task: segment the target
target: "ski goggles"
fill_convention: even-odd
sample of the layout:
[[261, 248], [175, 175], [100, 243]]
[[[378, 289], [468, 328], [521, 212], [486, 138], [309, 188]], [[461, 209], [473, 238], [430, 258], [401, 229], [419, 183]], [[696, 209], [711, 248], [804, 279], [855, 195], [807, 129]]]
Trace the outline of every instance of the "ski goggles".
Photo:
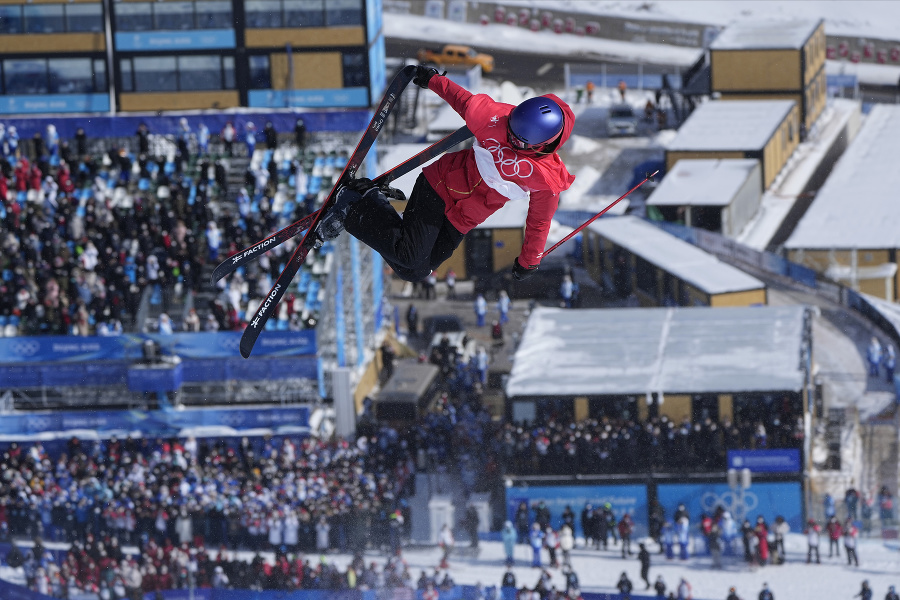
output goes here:
[[530, 144], [516, 135], [508, 125], [507, 128], [507, 140], [510, 146], [516, 150], [521, 152], [532, 153], [539, 153], [544, 152], [555, 146], [562, 133], [562, 129], [554, 136], [550, 140], [537, 144]]

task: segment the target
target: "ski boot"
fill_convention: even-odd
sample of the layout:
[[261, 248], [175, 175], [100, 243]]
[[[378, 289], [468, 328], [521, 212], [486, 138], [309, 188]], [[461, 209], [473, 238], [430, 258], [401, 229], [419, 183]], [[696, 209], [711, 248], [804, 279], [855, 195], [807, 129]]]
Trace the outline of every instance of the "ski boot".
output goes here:
[[405, 201], [405, 194], [400, 190], [383, 185], [379, 186], [374, 185], [372, 181], [366, 178], [350, 179], [347, 185], [339, 190], [332, 205], [319, 221], [316, 231], [317, 241], [326, 242], [337, 238], [344, 231], [344, 221], [351, 205], [374, 192], [377, 195], [373, 199], [379, 202], [387, 202], [386, 198], [390, 198]]

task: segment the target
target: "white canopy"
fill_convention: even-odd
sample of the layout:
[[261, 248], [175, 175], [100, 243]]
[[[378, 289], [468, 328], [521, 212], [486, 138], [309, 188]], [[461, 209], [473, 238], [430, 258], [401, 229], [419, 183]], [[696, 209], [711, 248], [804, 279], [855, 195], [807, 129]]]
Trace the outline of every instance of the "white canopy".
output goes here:
[[800, 391], [804, 383], [801, 353], [805, 332], [804, 306], [766, 306], [726, 308], [573, 309], [539, 308], [532, 312], [516, 355], [506, 390], [508, 397], [537, 396], [549, 397], [564, 396], [637, 395], [655, 392], [670, 393], [711, 393]]

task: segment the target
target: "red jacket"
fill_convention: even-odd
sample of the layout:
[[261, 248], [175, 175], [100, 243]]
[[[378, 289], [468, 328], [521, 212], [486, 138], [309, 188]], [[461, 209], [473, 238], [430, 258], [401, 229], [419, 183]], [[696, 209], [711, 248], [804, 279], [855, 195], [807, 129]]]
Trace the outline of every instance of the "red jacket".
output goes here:
[[[544, 250], [552, 218], [558, 206], [559, 193], [569, 188], [574, 180], [556, 153], [538, 157], [517, 153], [507, 142], [507, 117], [515, 106], [495, 101], [485, 94], [474, 95], [445, 77], [436, 75], [429, 80], [429, 88], [440, 96], [463, 118], [480, 146], [489, 151], [503, 180], [514, 184], [530, 194], [524, 241], [519, 258], [519, 263], [525, 267], [539, 264]], [[510, 199], [485, 183], [476, 162], [474, 148], [447, 154], [422, 170], [430, 185], [444, 201], [446, 217], [460, 233], [464, 234], [483, 222]], [[574, 113], [562, 100], [551, 94], [545, 95], [559, 104], [564, 113], [564, 125], [559, 147], [569, 138], [574, 124]]]

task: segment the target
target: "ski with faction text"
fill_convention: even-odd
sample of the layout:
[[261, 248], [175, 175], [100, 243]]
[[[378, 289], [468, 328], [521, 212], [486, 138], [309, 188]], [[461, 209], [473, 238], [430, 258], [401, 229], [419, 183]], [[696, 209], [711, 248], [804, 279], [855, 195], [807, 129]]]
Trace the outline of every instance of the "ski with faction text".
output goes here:
[[305, 234], [273, 286], [260, 304], [244, 330], [239, 347], [241, 355], [245, 358], [249, 357], [260, 334], [310, 251], [322, 243], [315, 232], [318, 222], [334, 203], [338, 190], [354, 177], [402, 92], [415, 76], [417, 66], [405, 66], [394, 78], [389, 85], [368, 126], [327, 198], [309, 226]]
[[[318, 216], [321, 209], [309, 214], [281, 230], [262, 240], [236, 253], [217, 265], [212, 274], [211, 279], [213, 283], [230, 274], [270, 250], [308, 229]], [[428, 162], [453, 147], [469, 139], [473, 134], [464, 126], [454, 132], [429, 146], [417, 154], [373, 179], [373, 183], [377, 185], [388, 185], [393, 181]]]

